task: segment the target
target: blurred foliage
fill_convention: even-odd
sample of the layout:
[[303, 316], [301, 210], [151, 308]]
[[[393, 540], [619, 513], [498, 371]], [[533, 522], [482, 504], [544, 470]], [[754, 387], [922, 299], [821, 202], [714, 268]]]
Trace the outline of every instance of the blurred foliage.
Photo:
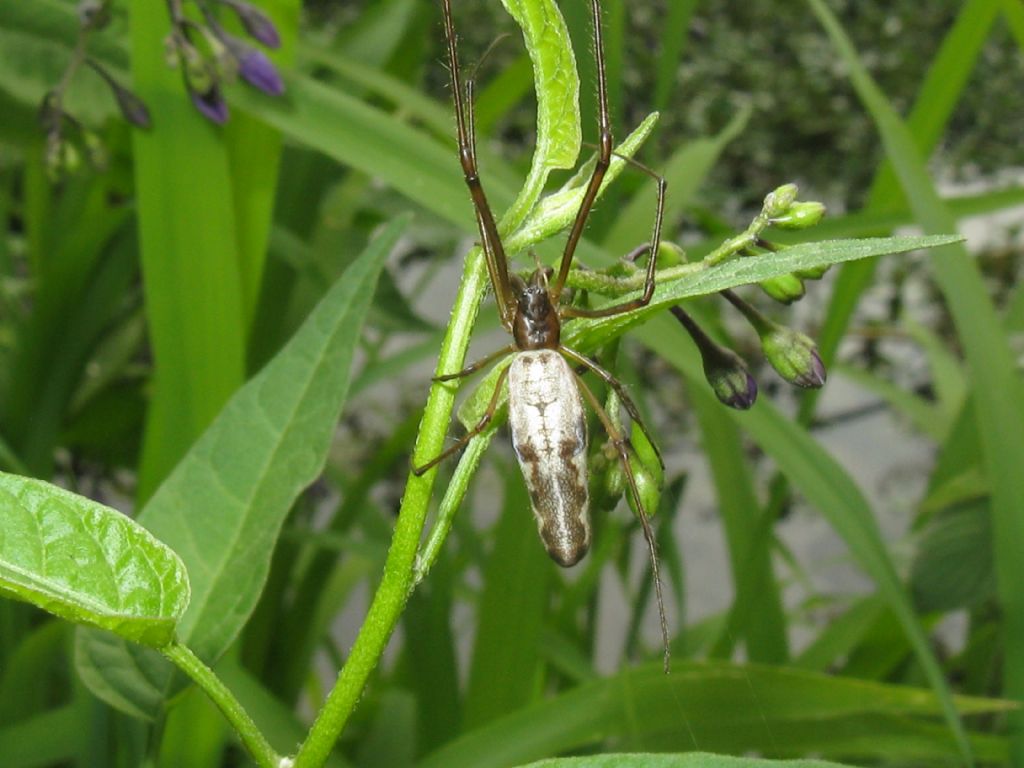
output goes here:
[[[465, 254], [478, 234], [456, 155], [438, 4], [414, 0], [259, 2], [281, 30], [285, 97], [275, 100], [230, 86], [231, 120], [223, 130], [202, 119], [162, 54], [169, 23], [161, 3], [115, 3], [113, 24], [89, 39], [90, 52], [149, 104], [152, 129], [129, 130], [107, 88], [85, 69], [69, 87], [66, 107], [104, 140], [107, 163], [49, 182], [37, 107], [75, 50], [77, 24], [73, 0], [0, 1], [0, 470], [53, 480], [86, 496], [132, 510], [178, 548], [216, 551], [192, 574], [209, 616], [195, 633], [218, 672], [281, 751], [293, 751], [338, 669], [361, 668], [347, 690], [355, 710], [330, 765], [510, 766], [566, 753], [708, 750], [779, 757], [821, 756], [869, 765], [961, 764], [968, 744], [978, 763], [1024, 765], [1024, 742], [1010, 728], [1024, 694], [1024, 624], [1020, 346], [1024, 325], [1020, 216], [1019, 145], [1024, 8], [1010, 1], [831, 2], [839, 33], [820, 2], [604, 2], [614, 129], [620, 142], [656, 107], [662, 118], [638, 157], [670, 179], [665, 236], [694, 263], [746, 227], [769, 191], [796, 180], [804, 199], [827, 201], [831, 215], [809, 233], [769, 229], [745, 244], [758, 253], [819, 239], [884, 236], [909, 226], [950, 233], [974, 215], [1000, 215], [985, 227], [1002, 242], [975, 260], [958, 244], [923, 255], [850, 263], [801, 284], [809, 298], [785, 311], [752, 285], [742, 295], [766, 314], [814, 335], [829, 375], [867, 397], [864, 407], [821, 407], [815, 394], [783, 391], [759, 361], [749, 367], [763, 385], [757, 405], [743, 413], [723, 409], [706, 384], [700, 355], [682, 328], [663, 312], [613, 345], [610, 330], [577, 322], [567, 335], [621, 375], [669, 462], [657, 523], [673, 635], [674, 675], [661, 675], [651, 583], [637, 523], [617, 500], [622, 478], [597, 477], [594, 550], [568, 578], [544, 557], [507, 440], [496, 440], [476, 472], [493, 429], [440, 472], [437, 491], [407, 478], [422, 413], [452, 410], [454, 392], [429, 385]], [[214, 767], [246, 764], [239, 747], [201, 696], [166, 697], [180, 685], [130, 646], [79, 635], [76, 653], [66, 627], [9, 600], [0, 601], [0, 762], [6, 768], [37, 765]], [[495, 2], [456, 2], [463, 68], [477, 74], [480, 169], [497, 212], [512, 204], [538, 143], [533, 78], [516, 24]], [[394, 621], [400, 628], [380, 667], [347, 665], [367, 601], [380, 582], [402, 502], [449, 523], [430, 572], [393, 615], [366, 623], [382, 654]], [[605, 267], [649, 236], [655, 187], [643, 173], [626, 172], [605, 192], [579, 251], [588, 267]], [[827, 431], [882, 411], [923, 446], [897, 498], [875, 493], [859, 475], [858, 452], [875, 449], [827, 442]], [[313, 308], [348, 280], [388, 223], [396, 241], [365, 316], [344, 329], [345, 355], [284, 345], [316, 335]], [[720, 526], [726, 577], [720, 611], [694, 619], [689, 602], [708, 582], [681, 544], [702, 513]], [[710, 341], [757, 358], [759, 342], [727, 304], [703, 298], [684, 302]], [[587, 5], [561, 2], [581, 68], [583, 139], [595, 138]], [[821, 524], [843, 549], [807, 558], [787, 545], [787, 529]], [[332, 369], [310, 415], [288, 406], [308, 369]], [[871, 580], [865, 588], [821, 586], [820, 563], [849, 562]], [[266, 421], [290, 425], [307, 417], [289, 449], [262, 461]], [[478, 416], [494, 374], [467, 387], [463, 422]], [[489, 302], [475, 321], [480, 353], [492, 348], [497, 322]], [[597, 422], [591, 427], [593, 466], [609, 469]], [[286, 366], [265, 392], [255, 374], [269, 361]], [[210, 534], [209, 521], [249, 527], [246, 536]], [[949, 196], [946, 181], [978, 178], [983, 184]], [[542, 258], [556, 258], [562, 239], [536, 245]], [[978, 29], [953, 23], [966, 9], [976, 14]], [[231, 479], [227, 486], [201, 477], [210, 466]], [[403, 532], [411, 560], [420, 534]], [[260, 503], [235, 504], [240, 486]], [[745, 377], [726, 395], [751, 394]], [[553, 172], [552, 190], [572, 176]]]

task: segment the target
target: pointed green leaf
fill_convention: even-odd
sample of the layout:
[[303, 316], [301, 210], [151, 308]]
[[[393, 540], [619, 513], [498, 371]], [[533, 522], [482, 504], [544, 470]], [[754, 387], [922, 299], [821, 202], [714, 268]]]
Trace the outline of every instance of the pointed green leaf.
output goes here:
[[[520, 710], [467, 733], [426, 757], [418, 768], [501, 768], [612, 741], [651, 751], [711, 750], [735, 752], [760, 751], [789, 754], [812, 753], [834, 756], [844, 752], [871, 757], [901, 759], [909, 764], [930, 765], [957, 757], [956, 746], [942, 727], [926, 720], [940, 715], [942, 706], [932, 691], [763, 665], [689, 662], [675, 664], [672, 674], [666, 676], [658, 665], [648, 665], [582, 684], [573, 689]], [[957, 705], [963, 713], [1009, 710], [1011, 702], [958, 696]], [[984, 751], [998, 759], [1005, 754], [1006, 739], [985, 741]]]
[[840, 764], [816, 760], [779, 761], [754, 758], [747, 758], [701, 753], [683, 754], [607, 754], [582, 757], [549, 759], [536, 762], [522, 768], [841, 768]]
[[528, 177], [517, 198], [502, 220], [502, 231], [506, 233], [517, 227], [533, 207], [541, 193], [551, 170], [572, 168], [578, 156], [582, 139], [579, 106], [579, 80], [567, 27], [557, 5], [551, 0], [503, 0], [505, 7], [521, 27], [527, 50], [532, 62], [537, 100], [537, 142]]
[[[755, 283], [803, 269], [957, 243], [963, 239], [957, 235], [936, 235], [842, 240], [798, 244], [763, 256], [736, 258], [714, 266], [707, 266], [702, 262], [686, 264], [659, 272], [660, 279], [650, 304], [636, 312], [598, 320], [581, 320], [572, 324], [567, 333], [569, 345], [579, 344], [580, 339], [586, 338], [587, 342], [579, 345], [584, 352], [596, 345], [591, 339], [599, 337], [602, 342], [621, 333], [657, 312], [684, 299], [718, 292], [726, 289]], [[579, 278], [569, 280], [576, 287], [587, 287], [600, 291], [600, 284], [581, 285], [580, 281], [588, 279], [586, 273], [579, 273]], [[619, 303], [624, 298], [608, 299], [607, 304]], [[627, 297], [639, 296], [639, 290]]]
[[64, 619], [108, 630], [130, 641], [158, 647], [169, 643], [189, 601], [189, 583], [183, 563], [176, 554], [146, 530], [120, 512], [43, 481], [0, 473], [0, 594], [34, 604]]
[[[278, 532], [295, 499], [321, 472], [351, 376], [351, 364], [382, 264], [409, 220], [402, 217], [391, 224], [345, 272], [282, 351], [232, 398], [215, 421], [175, 469], [140, 515], [140, 522], [175, 546], [192, 574], [192, 602], [179, 627], [178, 638], [207, 662], [216, 659], [233, 641], [253, 610], [266, 578]], [[173, 669], [154, 653], [144, 658], [133, 657], [129, 648], [97, 633], [78, 633], [78, 669], [97, 695], [133, 714], [152, 713], [172, 686]]]

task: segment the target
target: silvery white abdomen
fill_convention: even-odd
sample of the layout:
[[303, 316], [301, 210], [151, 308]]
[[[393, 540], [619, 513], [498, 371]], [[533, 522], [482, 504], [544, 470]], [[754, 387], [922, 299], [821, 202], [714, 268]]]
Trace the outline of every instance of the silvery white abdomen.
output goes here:
[[554, 349], [516, 352], [508, 370], [509, 418], [513, 444], [530, 497], [540, 536], [550, 556], [564, 568], [576, 564], [588, 551], [591, 537], [587, 466], [587, 433], [582, 400], [574, 374], [566, 360]]

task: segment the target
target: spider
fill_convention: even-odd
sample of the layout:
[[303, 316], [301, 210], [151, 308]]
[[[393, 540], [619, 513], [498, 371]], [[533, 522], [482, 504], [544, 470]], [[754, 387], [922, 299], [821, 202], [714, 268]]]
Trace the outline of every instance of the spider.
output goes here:
[[490, 423], [499, 403], [503, 386], [508, 385], [508, 415], [513, 444], [543, 544], [554, 561], [565, 568], [577, 564], [589, 550], [591, 540], [587, 463], [587, 431], [583, 400], [594, 409], [618, 455], [644, 534], [651, 560], [661, 626], [666, 672], [669, 660], [668, 637], [655, 542], [630, 460], [632, 445], [576, 371], [591, 371], [616, 393], [635, 424], [654, 445], [636, 407], [621, 384], [609, 371], [560, 342], [562, 321], [572, 318], [604, 318], [629, 312], [649, 304], [655, 288], [655, 269], [663, 216], [666, 182], [662, 177], [635, 162], [657, 182], [657, 204], [643, 291], [639, 297], [606, 307], [590, 309], [561, 302], [574, 255], [613, 155], [599, 0], [590, 0], [597, 76], [599, 138], [596, 162], [573, 222], [557, 271], [539, 265], [526, 280], [511, 271], [477, 168], [472, 78], [463, 90], [450, 0], [442, 0], [459, 154], [465, 180], [473, 202], [487, 268], [502, 325], [512, 336], [514, 342], [455, 373], [437, 376], [434, 380], [444, 382], [467, 376], [509, 354], [512, 362], [500, 372], [487, 407], [478, 422], [459, 440], [426, 463], [412, 469], [419, 476], [464, 447]]

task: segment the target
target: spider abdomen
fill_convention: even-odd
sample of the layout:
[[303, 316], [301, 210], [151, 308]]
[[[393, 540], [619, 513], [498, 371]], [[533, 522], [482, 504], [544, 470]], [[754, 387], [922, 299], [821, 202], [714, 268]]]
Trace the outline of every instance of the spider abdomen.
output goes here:
[[560, 565], [567, 567], [576, 564], [589, 550], [591, 536], [587, 466], [587, 432], [582, 399], [572, 369], [560, 353], [543, 349], [516, 352], [509, 368], [509, 420], [513, 444], [531, 501], [540, 536], [550, 556]]

